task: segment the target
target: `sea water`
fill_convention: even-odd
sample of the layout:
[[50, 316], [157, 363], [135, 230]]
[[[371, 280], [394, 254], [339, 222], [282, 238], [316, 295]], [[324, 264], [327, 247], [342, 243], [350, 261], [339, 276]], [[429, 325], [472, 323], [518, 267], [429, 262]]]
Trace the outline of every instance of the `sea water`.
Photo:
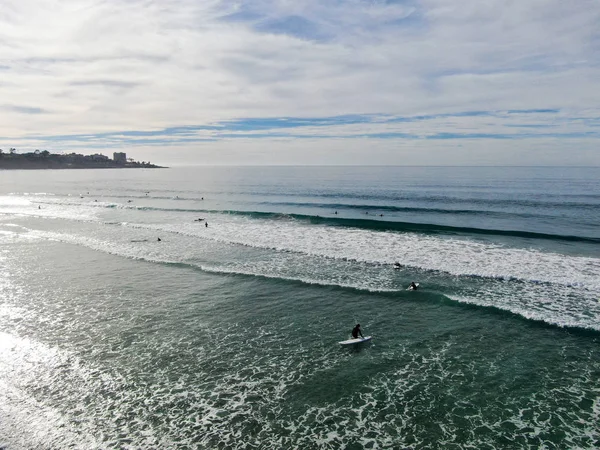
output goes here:
[[[0, 444], [7, 449], [377, 449], [600, 448], [600, 168], [290, 167], [191, 167], [166, 169], [0, 171]], [[349, 349], [339, 346], [357, 322], [373, 343]], [[418, 291], [406, 290], [412, 280], [421, 283]]]

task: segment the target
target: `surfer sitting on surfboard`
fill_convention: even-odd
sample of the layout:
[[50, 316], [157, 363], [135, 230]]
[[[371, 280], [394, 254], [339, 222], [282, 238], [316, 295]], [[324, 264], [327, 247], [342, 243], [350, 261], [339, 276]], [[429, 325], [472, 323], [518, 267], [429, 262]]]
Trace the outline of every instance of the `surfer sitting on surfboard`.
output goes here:
[[354, 339], [358, 338], [359, 333], [361, 337], [361, 338], [365, 339], [364, 338], [360, 329], [360, 324], [358, 324], [353, 328], [352, 332], [352, 336]]

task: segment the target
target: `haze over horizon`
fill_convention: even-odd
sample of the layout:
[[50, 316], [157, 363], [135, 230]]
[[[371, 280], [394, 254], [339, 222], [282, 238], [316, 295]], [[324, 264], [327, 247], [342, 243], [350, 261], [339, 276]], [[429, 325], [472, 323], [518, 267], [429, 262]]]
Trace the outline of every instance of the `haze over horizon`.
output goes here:
[[510, 1], [440, 0], [297, 2], [263, 0], [239, 2], [176, 0], [66, 0], [51, 3], [38, 0], [5, 0], [0, 8], [0, 148], [17, 147], [21, 152], [44, 148], [52, 152], [126, 152], [131, 157], [163, 165], [208, 164], [551, 165], [600, 166], [600, 2], [584, 0], [574, 3], [555, 0]]

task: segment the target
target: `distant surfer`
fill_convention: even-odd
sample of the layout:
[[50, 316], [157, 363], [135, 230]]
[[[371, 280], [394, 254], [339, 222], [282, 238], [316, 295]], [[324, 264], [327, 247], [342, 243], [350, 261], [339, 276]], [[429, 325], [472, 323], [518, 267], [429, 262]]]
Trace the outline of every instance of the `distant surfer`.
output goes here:
[[403, 266], [398, 262], [395, 262], [394, 265], [394, 269], [399, 269]]
[[204, 218], [200, 218], [193, 220], [196, 221], [200, 222], [204, 221]]
[[360, 337], [364, 339], [364, 335], [363, 337], [360, 327], [360, 324], [358, 324], [353, 328], [352, 332], [352, 336], [355, 340], [360, 334]]
[[160, 242], [161, 240], [160, 236], [159, 238], [158, 236], [157, 241]]
[[418, 289], [418, 285], [413, 281], [413, 283], [412, 281], [409, 287], [410, 290], [416, 290]]
[[336, 211], [333, 213], [336, 215], [339, 213]]
[[205, 222], [205, 227], [208, 227], [208, 222]]

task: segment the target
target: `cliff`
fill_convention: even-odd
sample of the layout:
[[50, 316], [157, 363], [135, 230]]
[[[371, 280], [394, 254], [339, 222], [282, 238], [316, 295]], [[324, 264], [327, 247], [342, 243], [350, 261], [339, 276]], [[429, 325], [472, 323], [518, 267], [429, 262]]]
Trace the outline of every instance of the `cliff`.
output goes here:
[[129, 160], [123, 163], [117, 162], [101, 154], [87, 155], [77, 154], [73, 153], [69, 154], [53, 154], [46, 151], [40, 152], [36, 152], [20, 154], [0, 152], [0, 170], [22, 169], [29, 169], [33, 170], [44, 169], [81, 169], [114, 168], [164, 168], [147, 162], [140, 162]]

